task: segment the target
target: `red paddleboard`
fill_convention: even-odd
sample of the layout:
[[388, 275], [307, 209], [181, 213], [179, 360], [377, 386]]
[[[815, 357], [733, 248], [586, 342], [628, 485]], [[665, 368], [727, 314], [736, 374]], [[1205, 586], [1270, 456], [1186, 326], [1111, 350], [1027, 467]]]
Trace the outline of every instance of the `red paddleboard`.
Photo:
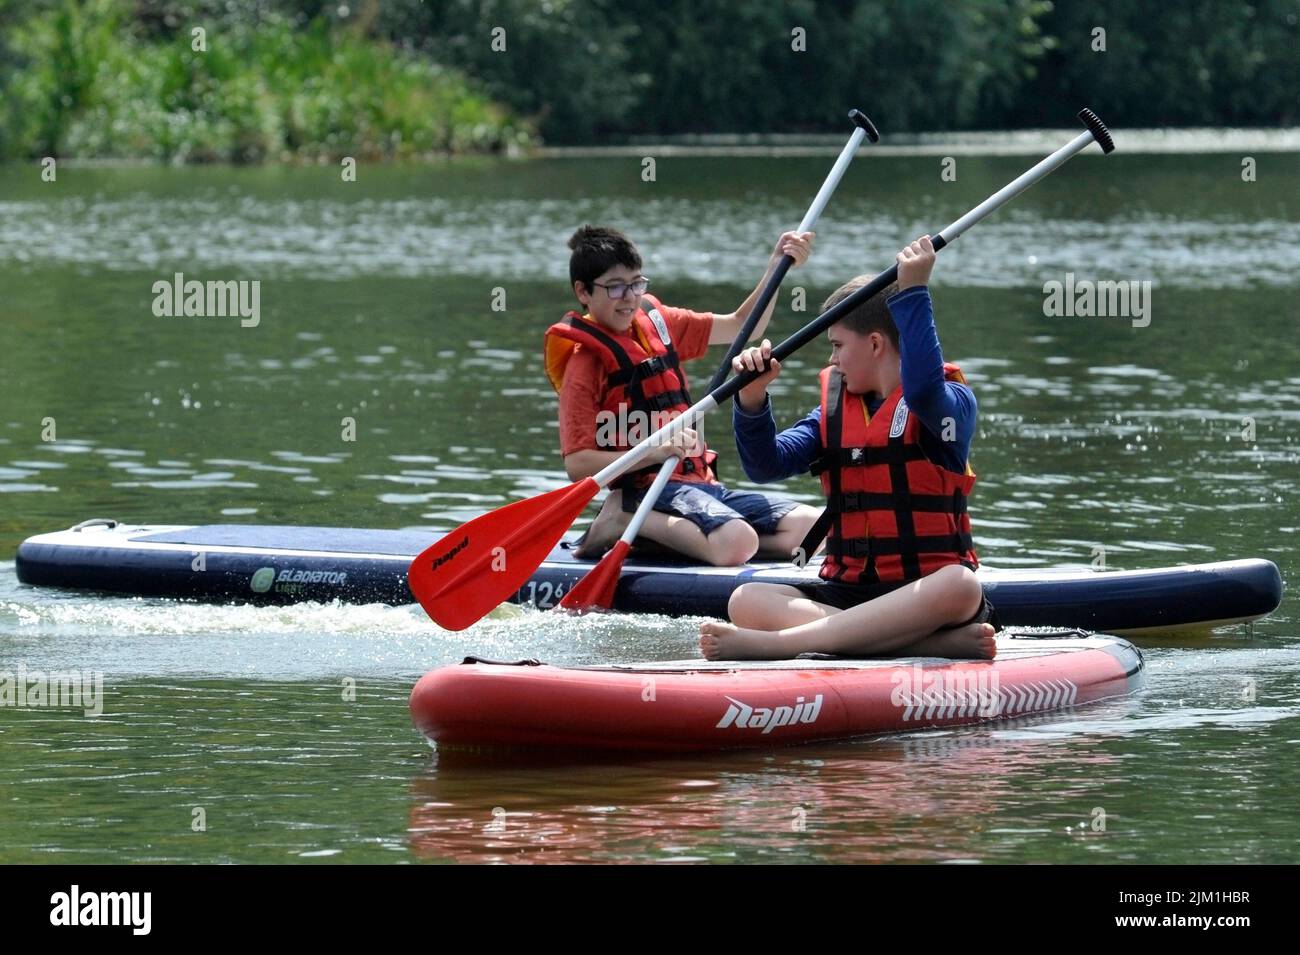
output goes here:
[[465, 663], [437, 668], [424, 676], [411, 692], [410, 707], [415, 726], [441, 748], [678, 752], [777, 746], [882, 733], [961, 725], [1061, 710], [1134, 692], [1144, 679], [1141, 652], [1123, 639], [1077, 631], [1000, 633], [996, 660], [802, 658], [782, 661], [710, 662], [699, 660], [563, 667], [535, 663], [495, 663], [469, 658]]

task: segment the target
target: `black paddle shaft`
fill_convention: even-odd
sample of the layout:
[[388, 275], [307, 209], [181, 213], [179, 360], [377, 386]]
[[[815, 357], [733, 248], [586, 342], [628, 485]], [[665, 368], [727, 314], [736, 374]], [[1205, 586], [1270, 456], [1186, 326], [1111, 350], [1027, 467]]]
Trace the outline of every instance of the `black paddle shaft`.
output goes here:
[[[1084, 108], [1077, 116], [1088, 131], [1053, 153], [955, 222], [932, 236], [933, 249], [937, 252], [950, 244], [945, 232], [957, 238], [968, 228], [1052, 171], [1094, 140], [1106, 155], [1116, 149], [1110, 132], [1094, 111]], [[897, 280], [897, 263], [773, 348], [772, 357], [781, 361], [810, 342], [845, 315]], [[762, 375], [764, 370], [746, 371], [710, 390], [710, 397], [719, 405]]]
[[794, 260], [789, 254], [782, 256], [775, 269], [761, 290], [759, 296], [738, 335], [734, 338], [709, 384], [709, 392], [713, 392], [726, 382], [734, 359], [741, 351], [749, 340], [762, 314], [776, 294]]
[[[896, 281], [898, 268], [895, 264], [822, 314], [772, 349], [771, 356], [779, 362], [811, 342], [815, 338], [850, 312]], [[742, 373], [710, 390], [710, 397], [719, 405], [765, 373], [762, 369]], [[932, 240], [935, 250], [941, 249], [947, 244], [941, 235], [936, 235]]]

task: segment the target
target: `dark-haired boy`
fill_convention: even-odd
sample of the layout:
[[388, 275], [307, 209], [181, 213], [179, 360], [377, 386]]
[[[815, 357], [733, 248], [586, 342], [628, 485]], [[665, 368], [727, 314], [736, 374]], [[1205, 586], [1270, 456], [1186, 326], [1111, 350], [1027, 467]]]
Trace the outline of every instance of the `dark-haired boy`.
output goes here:
[[[547, 374], [559, 395], [561, 451], [570, 480], [593, 475], [691, 404], [681, 363], [702, 356], [711, 344], [729, 344], [739, 332], [757, 299], [758, 288], [731, 314], [702, 313], [668, 307], [646, 293], [649, 281], [642, 273], [642, 259], [633, 243], [618, 230], [584, 225], [569, 238], [571, 287], [586, 313], [571, 312], [547, 330], [544, 347]], [[718, 482], [711, 466], [715, 458], [692, 429], [686, 429], [674, 443], [657, 448], [643, 463], [647, 466], [620, 482], [587, 533], [580, 555], [593, 557], [609, 547], [623, 531], [662, 462], [675, 455], [680, 461], [639, 535], [695, 559], [715, 565], [740, 565], [756, 555], [789, 557], [816, 519], [816, 510], [773, 495], [729, 490]], [[778, 240], [760, 288], [782, 255], [789, 254], [799, 266], [809, 257], [813, 233], [787, 233]], [[757, 323], [754, 338], [764, 331], [772, 312], [772, 304]]]
[[[821, 476], [828, 503], [824, 524], [829, 533], [820, 582], [800, 587], [749, 582], [734, 590], [727, 609], [732, 622], [701, 625], [701, 651], [707, 659], [792, 658], [806, 651], [855, 656], [899, 653], [990, 659], [996, 654], [994, 614], [973, 571], [978, 565], [965, 503], [976, 478], [967, 461], [977, 413], [976, 398], [955, 365], [944, 365], [927, 284], [936, 257], [928, 235], [899, 252], [897, 290], [888, 289], [854, 309], [829, 329], [830, 366], [821, 373], [822, 399], [818, 409], [778, 435], [765, 388], [781, 372], [768, 341], [737, 356], [736, 371], [769, 368], [737, 395], [733, 419], [742, 464], [752, 480], [763, 483], [811, 470]], [[868, 281], [865, 275], [836, 290], [823, 307], [830, 308]]]

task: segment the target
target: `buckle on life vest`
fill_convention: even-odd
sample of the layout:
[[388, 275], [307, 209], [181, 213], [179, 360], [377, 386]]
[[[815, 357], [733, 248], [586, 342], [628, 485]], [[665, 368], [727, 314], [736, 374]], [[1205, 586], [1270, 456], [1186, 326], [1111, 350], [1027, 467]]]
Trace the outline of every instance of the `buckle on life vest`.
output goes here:
[[684, 391], [677, 389], [650, 396], [644, 398], [644, 402], [652, 412], [658, 412], [670, 410], [688, 402], [688, 397]]
[[815, 477], [829, 470], [855, 466], [866, 466], [904, 464], [910, 461], [925, 460], [924, 453], [919, 444], [913, 445], [890, 444], [882, 447], [866, 447], [832, 448], [825, 451], [810, 465], [809, 472]]
[[648, 358], [633, 366], [623, 368], [608, 376], [608, 383], [612, 386], [627, 384], [634, 385], [668, 371], [676, 371], [680, 366], [680, 362], [676, 352], [670, 352], [665, 354]]
[[676, 365], [666, 360], [666, 356], [656, 356], [641, 363], [638, 367], [639, 374], [643, 377], [650, 377], [659, 374]]

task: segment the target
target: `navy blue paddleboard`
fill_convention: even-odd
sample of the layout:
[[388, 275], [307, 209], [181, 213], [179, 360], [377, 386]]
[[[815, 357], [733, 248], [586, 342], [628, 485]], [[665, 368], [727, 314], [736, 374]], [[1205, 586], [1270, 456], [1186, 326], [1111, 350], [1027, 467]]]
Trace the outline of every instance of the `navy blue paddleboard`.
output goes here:
[[[222, 524], [195, 526], [131, 526], [93, 519], [68, 530], [32, 536], [21, 544], [16, 558], [19, 581], [33, 585], [132, 595], [257, 603], [316, 601], [411, 603], [405, 575], [410, 561], [438, 536], [425, 531]], [[1263, 559], [1248, 559], [1138, 570], [1096, 572], [1086, 569], [980, 569], [979, 577], [1005, 626], [1075, 627], [1123, 635], [1199, 630], [1251, 620], [1272, 612], [1281, 601], [1282, 583], [1276, 564]], [[725, 617], [728, 596], [744, 582], [800, 583], [817, 579], [817, 560], [802, 569], [773, 561], [719, 569], [667, 558], [643, 557], [634, 552], [624, 565], [614, 609], [629, 612]], [[543, 608], [551, 607], [594, 565], [574, 557], [568, 540], [557, 547], [513, 600]]]

